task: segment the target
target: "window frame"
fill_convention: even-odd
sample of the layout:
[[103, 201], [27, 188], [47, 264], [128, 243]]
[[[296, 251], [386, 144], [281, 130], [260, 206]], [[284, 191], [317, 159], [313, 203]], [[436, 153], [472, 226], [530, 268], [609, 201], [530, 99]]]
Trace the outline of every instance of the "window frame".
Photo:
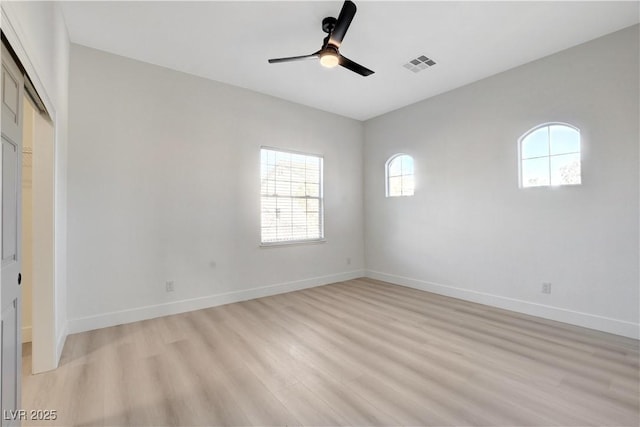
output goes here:
[[[259, 150], [260, 162], [260, 228], [259, 247], [272, 247], [307, 244], [314, 244], [326, 242], [324, 226], [325, 225], [324, 216], [324, 156], [319, 154], [262, 145]], [[264, 150], [268, 151], [317, 158], [319, 161], [318, 192], [318, 196], [279, 196], [295, 199], [309, 199], [318, 200], [319, 232], [319, 237], [315, 238], [285, 240], [263, 241], [263, 210], [262, 201], [263, 197], [279, 197], [275, 194], [271, 195], [262, 194], [262, 177], [263, 169], [262, 154]], [[307, 183], [305, 176], [305, 184]]]
[[[520, 189], [541, 188], [554, 188], [570, 186], [577, 186], [582, 185], [582, 165], [583, 161], [582, 157], [583, 147], [582, 132], [577, 126], [564, 122], [547, 122], [535, 126], [527, 131], [518, 138], [518, 185]], [[551, 141], [550, 136], [548, 141], [549, 147], [547, 155], [540, 156], [523, 159], [523, 142], [533, 133], [543, 128], [549, 128], [552, 126], [561, 126], [569, 128], [577, 132], [579, 137], [579, 150], [576, 152], [572, 152], [557, 154], [551, 154]], [[571, 154], [578, 154], [580, 158], [580, 183], [552, 184], [551, 163], [551, 158]], [[525, 160], [538, 159], [546, 159], [548, 160], [549, 183], [544, 185], [524, 185], [523, 176], [523, 163]]]
[[[392, 155], [385, 163], [385, 198], [404, 197], [411, 197], [415, 195], [415, 161], [414, 157], [409, 154], [400, 152]], [[408, 194], [390, 195], [390, 177], [391, 179], [390, 172], [391, 163], [395, 160], [404, 156], [409, 157], [413, 163], [413, 172], [410, 174], [402, 174], [397, 176], [401, 177], [410, 176], [413, 178], [413, 185], [412, 194]], [[401, 185], [401, 193], [403, 192]], [[400, 159], [401, 163], [403, 161]]]

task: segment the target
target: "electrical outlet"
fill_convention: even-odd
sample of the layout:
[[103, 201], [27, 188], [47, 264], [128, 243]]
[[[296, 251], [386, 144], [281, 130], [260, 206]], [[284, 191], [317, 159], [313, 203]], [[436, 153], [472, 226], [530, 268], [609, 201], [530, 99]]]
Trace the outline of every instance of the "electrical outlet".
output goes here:
[[167, 281], [166, 284], [166, 292], [174, 292], [174, 281]]
[[349, 257], [347, 258], [346, 259], [346, 263], [347, 265], [351, 265], [351, 258]]
[[217, 264], [216, 264], [215, 260], [211, 260], [213, 261], [210, 261], [209, 266], [212, 268], [216, 268]]
[[550, 294], [551, 292], [551, 283], [549, 282], [543, 282], [542, 285], [542, 290], [541, 288], [542, 293], [546, 294]]

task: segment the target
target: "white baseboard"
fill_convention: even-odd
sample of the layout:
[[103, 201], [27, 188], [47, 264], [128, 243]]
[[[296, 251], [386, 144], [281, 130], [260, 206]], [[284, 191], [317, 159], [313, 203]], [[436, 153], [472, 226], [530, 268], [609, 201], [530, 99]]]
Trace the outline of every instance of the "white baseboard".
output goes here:
[[56, 367], [59, 366], [60, 360], [66, 339], [68, 335], [68, 322], [66, 322], [56, 338]]
[[107, 327], [196, 310], [273, 295], [314, 287], [357, 278], [364, 276], [364, 270], [355, 270], [336, 274], [271, 285], [213, 295], [202, 297], [147, 306], [73, 319], [68, 320], [67, 326], [69, 334], [77, 333]]
[[607, 317], [550, 306], [507, 297], [439, 284], [412, 278], [394, 275], [376, 271], [366, 270], [366, 277], [443, 295], [513, 311], [584, 327], [636, 339], [640, 339], [640, 325], [635, 323]]
[[32, 327], [30, 326], [23, 326], [21, 329], [22, 343], [32, 342]]

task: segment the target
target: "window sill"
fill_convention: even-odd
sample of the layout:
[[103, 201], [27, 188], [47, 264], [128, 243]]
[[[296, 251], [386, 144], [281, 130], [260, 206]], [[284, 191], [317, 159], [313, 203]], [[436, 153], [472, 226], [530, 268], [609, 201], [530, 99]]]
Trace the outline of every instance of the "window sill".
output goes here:
[[274, 242], [260, 243], [259, 248], [267, 248], [287, 246], [309, 245], [326, 243], [328, 241], [325, 239], [318, 239], [314, 240], [302, 240], [294, 241], [278, 242]]
[[525, 186], [520, 185], [519, 189], [523, 190], [542, 189], [549, 189], [554, 190], [559, 189], [565, 187], [571, 188], [572, 187], [579, 187], [583, 185], [582, 181], [581, 183], [562, 184], [548, 185]]

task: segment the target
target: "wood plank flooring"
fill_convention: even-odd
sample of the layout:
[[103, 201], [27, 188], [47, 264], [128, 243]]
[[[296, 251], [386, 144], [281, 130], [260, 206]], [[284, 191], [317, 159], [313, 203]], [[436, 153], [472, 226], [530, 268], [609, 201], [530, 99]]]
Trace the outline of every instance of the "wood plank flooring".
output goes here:
[[59, 369], [35, 376], [28, 374], [30, 363], [28, 351], [24, 355], [23, 408], [58, 410], [58, 421], [36, 423], [28, 420], [24, 425], [174, 426], [181, 425], [295, 425], [326, 426], [343, 425], [534, 426], [639, 425], [639, 342], [634, 340], [367, 279], [358, 279], [331, 285], [73, 335], [67, 338]]

